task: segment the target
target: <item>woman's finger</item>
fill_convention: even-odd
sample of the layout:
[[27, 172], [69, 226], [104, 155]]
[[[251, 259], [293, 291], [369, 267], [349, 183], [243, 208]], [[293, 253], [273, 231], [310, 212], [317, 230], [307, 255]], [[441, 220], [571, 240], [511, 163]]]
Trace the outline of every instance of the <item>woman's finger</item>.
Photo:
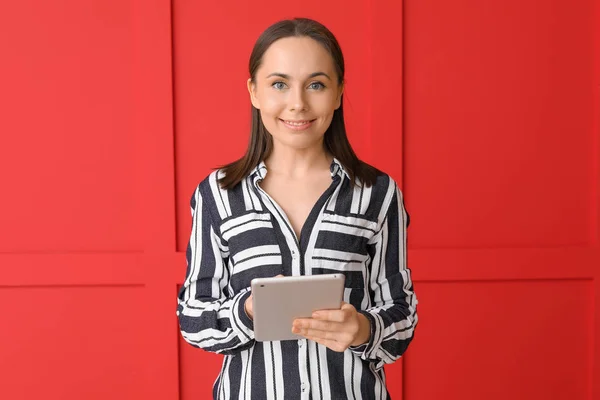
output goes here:
[[341, 323], [328, 320], [321, 320], [306, 318], [296, 319], [293, 323], [293, 327], [296, 327], [300, 329], [313, 329], [323, 331], [341, 331], [345, 328]]
[[315, 319], [322, 320], [326, 320], [338, 322], [342, 323], [346, 321], [350, 318], [357, 312], [354, 306], [343, 301], [342, 306], [339, 310], [319, 310], [314, 312], [312, 316]]
[[324, 320], [336, 322], [340, 323], [345, 321], [347, 317], [346, 311], [342, 310], [320, 310], [316, 311], [312, 314], [312, 318], [316, 320]]
[[343, 333], [337, 332], [325, 331], [313, 329], [297, 329], [291, 331], [294, 333], [306, 337], [313, 337], [325, 340], [332, 340], [336, 341], [339, 339], [341, 340]]

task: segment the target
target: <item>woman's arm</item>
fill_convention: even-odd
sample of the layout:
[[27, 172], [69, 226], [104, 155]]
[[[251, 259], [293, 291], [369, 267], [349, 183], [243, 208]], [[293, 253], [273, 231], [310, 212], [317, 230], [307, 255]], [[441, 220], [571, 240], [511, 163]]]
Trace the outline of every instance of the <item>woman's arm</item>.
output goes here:
[[228, 288], [230, 273], [227, 267], [228, 248], [218, 234], [218, 230], [213, 223], [210, 210], [208, 206], [210, 198], [203, 197], [202, 182], [196, 189], [191, 199], [192, 226], [190, 238], [186, 253], [187, 265], [186, 279], [179, 292], [177, 312], [181, 334], [185, 340], [193, 346], [212, 352], [223, 354], [233, 354], [251, 347], [254, 343], [253, 323], [244, 310], [245, 301], [252, 293], [248, 290], [233, 295]]
[[410, 270], [407, 266], [406, 247], [407, 239], [408, 215], [404, 207], [403, 196], [395, 182], [391, 181], [394, 187], [394, 193], [380, 229], [370, 242], [374, 255], [371, 261], [369, 291], [373, 307], [359, 312], [369, 319], [371, 328], [369, 342], [349, 349], [358, 354], [364, 359], [378, 363], [376, 368], [381, 368], [384, 364], [394, 362], [405, 352], [414, 335], [414, 331], [418, 321], [417, 308], [418, 301], [414, 292]]

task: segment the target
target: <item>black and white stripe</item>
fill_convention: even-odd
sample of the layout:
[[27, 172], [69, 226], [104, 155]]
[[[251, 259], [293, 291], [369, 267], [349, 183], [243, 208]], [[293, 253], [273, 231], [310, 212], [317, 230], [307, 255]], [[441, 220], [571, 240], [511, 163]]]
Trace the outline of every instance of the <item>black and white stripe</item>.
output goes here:
[[[191, 199], [192, 227], [186, 254], [187, 262], [186, 278], [178, 296], [177, 312], [182, 337], [193, 346], [225, 355], [221, 372], [215, 382], [213, 397], [220, 399], [388, 399], [383, 366], [400, 358], [411, 341], [418, 321], [417, 302], [409, 269], [406, 264], [406, 238], [409, 218], [400, 189], [388, 175], [381, 174], [374, 186], [351, 185], [348, 174], [336, 158], [331, 166], [332, 184], [316, 204], [305, 224], [299, 243], [283, 210], [259, 185], [268, 171], [262, 161], [247, 178], [232, 190], [224, 190], [217, 184], [222, 171], [215, 171], [197, 186]], [[372, 327], [372, 334], [368, 343], [337, 353], [312, 341], [255, 342], [252, 322], [245, 312], [244, 304], [250, 293], [251, 278], [272, 276], [282, 273], [289, 275], [332, 273], [344, 273], [346, 277], [344, 299], [367, 317]]]

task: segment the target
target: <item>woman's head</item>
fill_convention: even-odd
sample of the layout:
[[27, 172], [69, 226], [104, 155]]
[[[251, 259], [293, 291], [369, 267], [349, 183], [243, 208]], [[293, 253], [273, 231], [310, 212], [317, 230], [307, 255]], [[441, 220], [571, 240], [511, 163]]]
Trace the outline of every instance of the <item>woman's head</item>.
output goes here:
[[334, 113], [341, 105], [343, 88], [332, 58], [324, 46], [307, 36], [291, 36], [276, 40], [268, 46], [259, 59], [251, 59], [251, 78], [247, 81], [253, 108], [259, 111], [260, 120], [273, 140], [273, 146], [283, 146], [297, 149], [322, 148], [324, 134], [331, 124]]
[[247, 83], [252, 105], [252, 121], [250, 142], [245, 157], [224, 167], [226, 174], [220, 183], [225, 187], [232, 187], [240, 181], [261, 161], [269, 157], [275, 144], [299, 149], [316, 148], [320, 146], [333, 155], [343, 164], [353, 180], [355, 175], [370, 184], [374, 180], [370, 173], [360, 173], [362, 165], [354, 153], [347, 139], [343, 115], [343, 97], [345, 68], [342, 51], [334, 35], [318, 21], [302, 18], [278, 21], [266, 29], [258, 38], [250, 56], [249, 69], [250, 77]]

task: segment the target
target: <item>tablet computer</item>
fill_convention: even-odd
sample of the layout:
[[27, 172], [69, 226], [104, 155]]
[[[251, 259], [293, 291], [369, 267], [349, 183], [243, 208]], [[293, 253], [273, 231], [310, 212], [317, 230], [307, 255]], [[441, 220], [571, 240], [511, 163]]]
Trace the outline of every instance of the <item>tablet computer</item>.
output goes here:
[[341, 274], [332, 274], [260, 278], [256, 278], [251, 281], [255, 340], [262, 341], [296, 340], [304, 338], [291, 332], [294, 318], [311, 317], [313, 312], [322, 309], [340, 309], [342, 305], [345, 275]]

